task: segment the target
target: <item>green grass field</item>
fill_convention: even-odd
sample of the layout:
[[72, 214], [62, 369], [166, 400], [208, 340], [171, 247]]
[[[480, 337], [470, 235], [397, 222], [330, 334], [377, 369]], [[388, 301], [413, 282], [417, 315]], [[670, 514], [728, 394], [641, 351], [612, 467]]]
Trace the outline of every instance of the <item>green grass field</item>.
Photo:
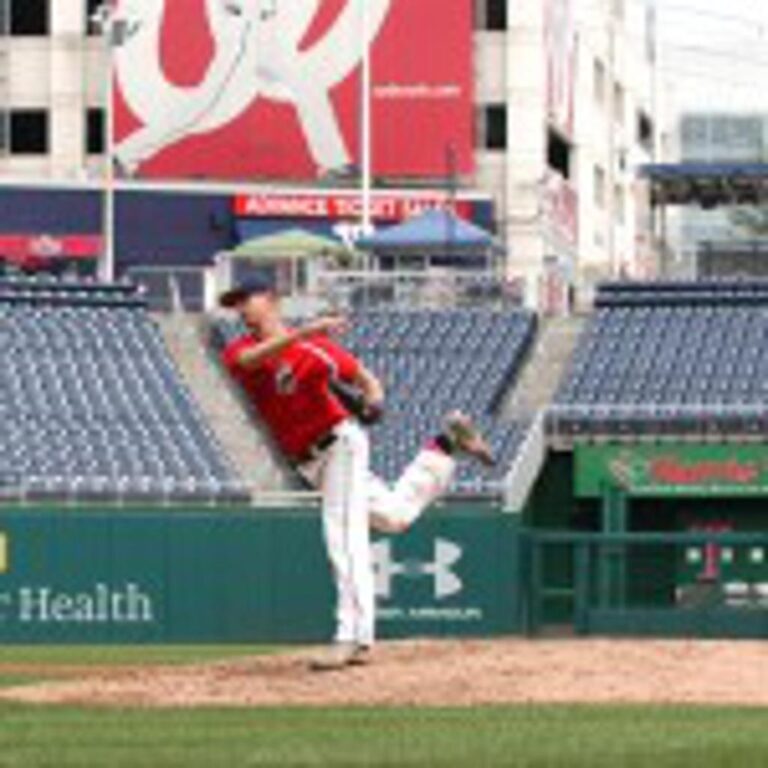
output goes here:
[[[39, 766], [144, 766], [148, 768], [214, 766], [566, 766], [570, 768], [669, 766], [762, 768], [768, 764], [768, 709], [682, 707], [515, 706], [466, 709], [349, 708], [345, 709], [210, 709], [149, 711], [0, 704], [0, 768]], [[3, 664], [83, 664], [178, 663], [254, 653], [254, 648], [54, 648], [0, 649], [0, 675]], [[8, 673], [6, 683], [34, 682], [42, 675]]]

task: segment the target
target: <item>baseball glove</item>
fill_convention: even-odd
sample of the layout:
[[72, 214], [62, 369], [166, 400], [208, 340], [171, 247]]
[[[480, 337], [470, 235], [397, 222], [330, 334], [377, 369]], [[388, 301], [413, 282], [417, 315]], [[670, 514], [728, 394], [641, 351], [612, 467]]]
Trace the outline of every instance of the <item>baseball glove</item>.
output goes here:
[[363, 424], [368, 425], [374, 424], [381, 420], [383, 413], [381, 405], [368, 402], [360, 389], [354, 385], [333, 377], [329, 382], [329, 390], [344, 407]]

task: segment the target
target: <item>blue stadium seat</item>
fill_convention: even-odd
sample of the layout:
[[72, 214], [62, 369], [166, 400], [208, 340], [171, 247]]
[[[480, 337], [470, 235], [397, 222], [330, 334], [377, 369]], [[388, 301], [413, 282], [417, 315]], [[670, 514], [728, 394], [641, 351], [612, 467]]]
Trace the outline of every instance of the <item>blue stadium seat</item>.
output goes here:
[[[0, 344], [4, 364], [0, 373], [0, 407], [5, 427], [0, 433], [0, 474], [6, 479], [0, 487], [4, 498], [13, 496], [42, 501], [172, 501], [247, 500], [248, 496], [178, 375], [141, 298], [131, 286], [42, 279], [3, 278], [0, 282]], [[5, 467], [12, 469], [13, 485], [1, 471]]]
[[[763, 387], [768, 361], [768, 281], [745, 281], [661, 282], [654, 284], [619, 283], [602, 286], [596, 298], [596, 310], [573, 355], [570, 370], [560, 385], [550, 423], [571, 434], [705, 435], [755, 434], [768, 412], [768, 388]], [[599, 406], [617, 406], [623, 415], [620, 424], [604, 415]]]
[[[521, 310], [505, 311], [461, 309], [401, 311], [391, 309], [359, 311], [354, 316], [343, 343], [381, 377], [388, 391], [387, 418], [373, 429], [372, 469], [379, 475], [391, 481], [396, 479], [424, 442], [439, 430], [441, 417], [452, 408], [461, 408], [474, 416], [488, 433], [499, 460], [498, 468], [486, 472], [473, 463], [461, 463], [454, 488], [458, 492], [497, 492], [518, 447], [523, 433], [519, 425], [499, 422], [494, 415], [502, 395], [513, 382], [521, 367], [535, 334], [535, 314]], [[238, 322], [221, 321], [213, 324], [211, 340], [219, 348], [244, 330]]]

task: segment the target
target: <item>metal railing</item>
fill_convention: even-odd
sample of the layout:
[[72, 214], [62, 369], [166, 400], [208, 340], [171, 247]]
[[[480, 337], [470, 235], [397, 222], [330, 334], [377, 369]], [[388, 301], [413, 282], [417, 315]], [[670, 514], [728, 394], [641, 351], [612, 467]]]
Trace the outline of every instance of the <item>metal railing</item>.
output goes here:
[[529, 425], [525, 426], [526, 432], [524, 440], [518, 449], [504, 481], [504, 510], [511, 513], [520, 513], [526, 502], [545, 462], [547, 449], [545, 429], [545, 417], [544, 412], [540, 411]]
[[169, 266], [131, 266], [126, 271], [126, 275], [142, 289], [150, 310], [158, 312], [184, 311], [199, 312], [205, 308], [205, 268], [199, 267]]
[[506, 281], [493, 272], [468, 272], [435, 270], [406, 272], [334, 271], [323, 272], [318, 275], [315, 291], [335, 306], [349, 310], [382, 307], [407, 308], [442, 308], [479, 305], [497, 307], [521, 306], [523, 302], [523, 291], [520, 282]]
[[594, 404], [554, 404], [548, 407], [546, 413], [546, 432], [553, 437], [568, 439], [604, 435], [636, 438], [646, 436], [653, 437], [678, 435], [717, 440], [730, 436], [763, 438], [768, 424], [768, 403], [703, 403], [659, 404], [598, 403]]

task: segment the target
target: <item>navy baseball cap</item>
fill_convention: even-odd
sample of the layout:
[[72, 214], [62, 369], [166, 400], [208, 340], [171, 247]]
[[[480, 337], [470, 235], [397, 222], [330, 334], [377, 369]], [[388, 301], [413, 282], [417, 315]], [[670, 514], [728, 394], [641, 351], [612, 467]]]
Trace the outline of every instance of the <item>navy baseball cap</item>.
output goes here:
[[275, 287], [273, 281], [266, 276], [250, 276], [228, 290], [219, 297], [219, 305], [226, 308], [232, 308], [244, 300], [253, 295], [266, 294], [275, 292]]

